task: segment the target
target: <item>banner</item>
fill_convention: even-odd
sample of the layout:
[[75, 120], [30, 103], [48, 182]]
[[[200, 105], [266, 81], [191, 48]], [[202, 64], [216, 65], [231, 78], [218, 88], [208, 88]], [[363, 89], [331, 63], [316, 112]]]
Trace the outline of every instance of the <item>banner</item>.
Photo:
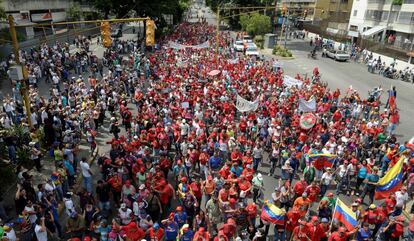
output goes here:
[[178, 42], [169, 41], [168, 43], [168, 47], [171, 48], [180, 50], [182, 49], [189, 48], [200, 49], [209, 48], [210, 46], [209, 40], [201, 44], [195, 45], [185, 45], [177, 43]]
[[305, 113], [310, 112], [314, 112], [316, 109], [316, 102], [315, 98], [310, 99], [312, 100], [307, 101], [304, 99], [300, 98], [299, 103], [299, 110]]
[[258, 98], [253, 102], [247, 100], [238, 95], [237, 96], [236, 107], [238, 111], [243, 112], [253, 111], [257, 110], [259, 102], [259, 98]]
[[283, 78], [283, 84], [284, 84], [288, 87], [297, 86], [299, 89], [303, 84], [301, 80], [298, 80], [290, 76], [286, 75]]

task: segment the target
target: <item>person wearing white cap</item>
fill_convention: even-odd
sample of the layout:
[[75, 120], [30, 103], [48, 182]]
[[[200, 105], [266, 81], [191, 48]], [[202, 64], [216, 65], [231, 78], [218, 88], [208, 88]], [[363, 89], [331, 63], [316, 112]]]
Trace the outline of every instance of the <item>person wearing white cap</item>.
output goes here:
[[264, 186], [263, 177], [261, 173], [259, 173], [252, 179], [253, 191], [253, 201], [256, 202], [256, 200], [261, 196], [263, 189], [264, 191]]

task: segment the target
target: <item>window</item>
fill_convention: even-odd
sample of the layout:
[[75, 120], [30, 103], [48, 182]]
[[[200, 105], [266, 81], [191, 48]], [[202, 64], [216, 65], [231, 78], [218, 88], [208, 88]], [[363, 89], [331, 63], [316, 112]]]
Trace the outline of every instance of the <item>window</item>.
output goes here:
[[353, 15], [353, 16], [357, 16], [357, 10], [354, 10]]
[[367, 10], [365, 13], [365, 19], [368, 20], [380, 21], [382, 16], [382, 11], [374, 10]]
[[404, 0], [403, 3], [406, 4], [414, 4], [414, 0]]
[[350, 26], [349, 30], [352, 31], [358, 31], [358, 26], [354, 25], [350, 25]]
[[400, 12], [398, 16], [398, 23], [408, 24], [412, 22], [413, 14], [412, 12]]
[[381, 19], [383, 21], [387, 21], [389, 13], [388, 11], [383, 11]]

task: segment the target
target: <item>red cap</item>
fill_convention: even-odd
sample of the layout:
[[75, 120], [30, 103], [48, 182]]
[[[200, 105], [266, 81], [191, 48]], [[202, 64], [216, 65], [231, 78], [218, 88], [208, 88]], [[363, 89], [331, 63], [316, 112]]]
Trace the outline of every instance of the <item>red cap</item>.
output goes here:
[[186, 178], [185, 176], [181, 178], [181, 182], [187, 182], [187, 176]]
[[213, 181], [213, 178], [210, 174], [207, 178], [207, 180], [211, 181], [212, 179]]
[[183, 210], [182, 206], [177, 206], [176, 209], [176, 211], [182, 211]]
[[229, 200], [231, 204], [235, 204], [236, 203], [236, 199], [234, 198], [230, 198], [230, 200]]
[[327, 197], [333, 197], [335, 195], [331, 192], [327, 194]]

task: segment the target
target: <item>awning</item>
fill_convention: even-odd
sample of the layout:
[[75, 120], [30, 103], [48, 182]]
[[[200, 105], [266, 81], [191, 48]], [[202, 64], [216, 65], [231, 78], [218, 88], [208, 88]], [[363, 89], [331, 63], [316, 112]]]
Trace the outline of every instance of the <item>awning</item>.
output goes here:
[[334, 34], [338, 34], [339, 30], [338, 29], [330, 28], [326, 28], [326, 31], [329, 33]]
[[380, 32], [381, 32], [386, 29], [386, 26], [376, 26], [362, 33], [362, 36], [371, 36]]
[[355, 37], [359, 37], [359, 33], [356, 31], [348, 31], [348, 36]]

